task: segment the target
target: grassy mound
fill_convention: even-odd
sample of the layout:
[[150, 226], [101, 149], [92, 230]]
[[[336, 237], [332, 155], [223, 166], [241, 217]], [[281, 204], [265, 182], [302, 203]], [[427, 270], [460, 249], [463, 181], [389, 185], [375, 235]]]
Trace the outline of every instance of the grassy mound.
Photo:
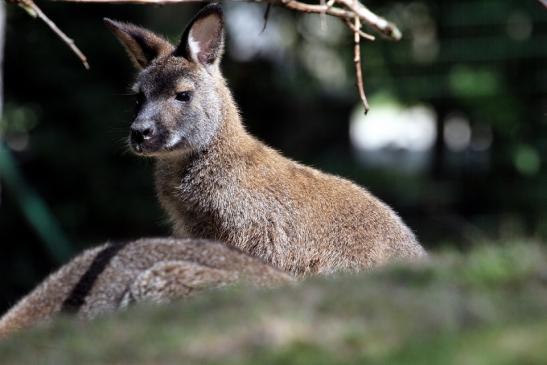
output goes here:
[[423, 265], [397, 265], [374, 272], [309, 280], [294, 286], [267, 290], [259, 290], [242, 287], [210, 292], [180, 303], [162, 307], [142, 306], [88, 323], [65, 318], [50, 325], [18, 335], [0, 344], [0, 363], [6, 364], [239, 364], [467, 364], [547, 364], [547, 250], [535, 244], [513, 244], [495, 247], [483, 245], [466, 255], [451, 253], [439, 254]]

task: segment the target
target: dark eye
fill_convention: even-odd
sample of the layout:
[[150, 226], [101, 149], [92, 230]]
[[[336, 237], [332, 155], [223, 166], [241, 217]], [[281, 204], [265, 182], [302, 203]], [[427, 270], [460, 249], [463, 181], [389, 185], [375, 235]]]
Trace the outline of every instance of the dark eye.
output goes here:
[[137, 107], [142, 105], [143, 104], [145, 100], [145, 96], [143, 92], [139, 92], [136, 96], [136, 105]]
[[136, 97], [135, 101], [135, 107], [134, 112], [135, 114], [139, 113], [140, 110], [146, 99], [144, 93], [140, 92], [134, 96]]
[[191, 96], [191, 92], [189, 91], [183, 91], [185, 92], [180, 92], [176, 93], [175, 99], [178, 101], [183, 102], [187, 102], [190, 100]]

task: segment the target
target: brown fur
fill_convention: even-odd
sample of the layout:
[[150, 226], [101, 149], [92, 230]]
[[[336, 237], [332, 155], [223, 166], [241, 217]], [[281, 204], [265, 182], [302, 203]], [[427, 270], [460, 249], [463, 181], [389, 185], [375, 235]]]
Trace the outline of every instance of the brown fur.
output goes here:
[[[143, 95], [143, 104], [131, 128], [139, 128], [143, 124], [152, 126], [154, 133], [146, 139], [131, 139], [133, 148], [138, 154], [156, 157], [155, 177], [158, 196], [172, 223], [174, 235], [181, 237], [200, 237], [222, 241], [270, 263], [283, 270], [297, 274], [324, 273], [339, 270], [358, 270], [384, 263], [389, 260], [424, 256], [425, 252], [416, 240], [412, 232], [392, 210], [366, 190], [342, 178], [330, 175], [291, 161], [248, 134], [244, 129], [236, 106], [218, 66], [224, 39], [221, 31], [212, 31], [207, 39], [206, 29], [222, 29], [222, 12], [217, 5], [205, 7], [189, 25], [179, 45], [162, 51], [138, 75], [135, 89]], [[176, 102], [177, 89], [182, 87], [192, 91], [192, 98], [181, 104]], [[119, 31], [130, 33], [135, 29], [120, 25]], [[216, 58], [201, 57], [200, 53], [215, 54]], [[197, 37], [202, 42], [195, 46]], [[147, 39], [154, 43], [154, 36]], [[123, 45], [127, 41], [119, 37]], [[210, 26], [216, 21], [217, 27]]]
[[81, 318], [89, 319], [101, 314], [122, 308], [133, 302], [151, 301], [156, 302], [164, 302], [187, 296], [202, 289], [220, 287], [239, 281], [245, 281], [258, 286], [264, 286], [289, 282], [293, 280], [287, 275], [265, 264], [223, 244], [204, 240], [150, 239], [142, 239], [132, 242], [120, 244], [108, 244], [85, 251], [54, 273], [4, 315], [0, 320], [0, 339], [16, 331], [47, 320], [62, 311], [75, 313]]

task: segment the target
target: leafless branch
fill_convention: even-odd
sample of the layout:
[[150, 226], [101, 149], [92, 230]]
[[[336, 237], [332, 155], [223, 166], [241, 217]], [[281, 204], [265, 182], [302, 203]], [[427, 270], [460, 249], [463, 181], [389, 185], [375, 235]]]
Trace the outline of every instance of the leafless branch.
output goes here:
[[[322, 16], [329, 15], [343, 20], [354, 35], [354, 57], [356, 80], [360, 97], [367, 113], [369, 107], [364, 88], [360, 50], [360, 39], [362, 38], [373, 41], [375, 37], [363, 31], [361, 26], [364, 24], [369, 28], [389, 39], [394, 40], [400, 40], [402, 35], [399, 29], [392, 23], [372, 12], [358, 0], [318, 0], [319, 4], [312, 4], [306, 3], [296, 0], [255, 0], [253, 1], [269, 3], [267, 5], [277, 5], [300, 12], [309, 13], [316, 13]], [[62, 1], [85, 3], [107, 3], [156, 4], [165, 4], [199, 2], [208, 2], [211, 0], [57, 0]], [[17, 0], [20, 1], [33, 1], [31, 0]]]
[[265, 10], [263, 17], [264, 22], [262, 30], [263, 33], [266, 29], [270, 14], [271, 8], [271, 3], [268, 3]]
[[21, 7], [28, 12], [31, 16], [39, 18], [72, 50], [81, 61], [83, 65], [86, 69], [90, 68], [86, 57], [81, 50], [77, 47], [72, 39], [67, 36], [64, 32], [60, 30], [54, 22], [31, 0], [7, 0]]
[[[402, 35], [399, 29], [392, 23], [372, 12], [358, 0], [318, 0], [319, 4], [311, 4], [296, 0], [246, 0], [251, 1], [268, 3], [268, 9], [272, 5], [280, 6], [300, 12], [319, 14], [323, 17], [327, 15], [342, 19], [354, 35], [354, 57], [356, 80], [360, 97], [367, 113], [369, 108], [364, 88], [360, 46], [361, 38], [373, 41], [376, 37], [362, 30], [362, 24], [390, 40], [400, 40]], [[81, 60], [85, 67], [89, 68], [85, 55], [76, 47], [72, 39], [66, 36], [36, 5], [32, 0], [7, 0], [21, 6], [34, 16], [43, 20], [72, 50]], [[200, 2], [208, 2], [212, 0], [57, 0], [61, 1], [83, 3], [148, 4], [166, 4]], [[265, 25], [269, 14], [268, 10], [265, 15]], [[539, 0], [543, 3], [547, 0]]]
[[[265, 2], [302, 12], [311, 13], [325, 14], [340, 18], [353, 20], [357, 16], [361, 22], [377, 32], [392, 40], [398, 40], [402, 37], [400, 30], [392, 23], [377, 15], [371, 11], [359, 1], [351, 0], [335, 0], [324, 3], [316, 4], [305, 3], [297, 0], [254, 0], [257, 2]], [[84, 3], [103, 3], [148, 4], [167, 4], [197, 2], [211, 2], [208, 0], [58, 0], [62, 1]]]
[[335, 0], [340, 4], [344, 6], [352, 12], [356, 17], [373, 29], [387, 38], [393, 40], [399, 40], [403, 37], [401, 31], [392, 23], [370, 11], [367, 7], [357, 0]]
[[359, 34], [361, 37], [371, 41], [374, 41], [376, 38], [372, 35], [364, 32], [360, 29], [356, 28], [356, 27], [351, 21], [346, 19], [345, 22], [349, 29], [350, 28], [355, 34], [355, 32], [359, 33]]
[[369, 106], [367, 98], [365, 92], [363, 79], [362, 72], [361, 58], [360, 45], [360, 37], [361, 39], [360, 30], [361, 27], [360, 20], [357, 16], [354, 20], [354, 49], [354, 62], [355, 66], [356, 82], [359, 94], [364, 107], [365, 114], [367, 114], [369, 110]]

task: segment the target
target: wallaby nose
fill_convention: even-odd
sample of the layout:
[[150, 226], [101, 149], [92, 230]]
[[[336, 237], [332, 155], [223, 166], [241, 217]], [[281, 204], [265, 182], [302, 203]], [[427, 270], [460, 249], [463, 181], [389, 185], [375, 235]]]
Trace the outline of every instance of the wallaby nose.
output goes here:
[[153, 123], [133, 123], [130, 129], [131, 139], [132, 143], [136, 144], [140, 144], [147, 140], [151, 139], [155, 134], [156, 130]]

